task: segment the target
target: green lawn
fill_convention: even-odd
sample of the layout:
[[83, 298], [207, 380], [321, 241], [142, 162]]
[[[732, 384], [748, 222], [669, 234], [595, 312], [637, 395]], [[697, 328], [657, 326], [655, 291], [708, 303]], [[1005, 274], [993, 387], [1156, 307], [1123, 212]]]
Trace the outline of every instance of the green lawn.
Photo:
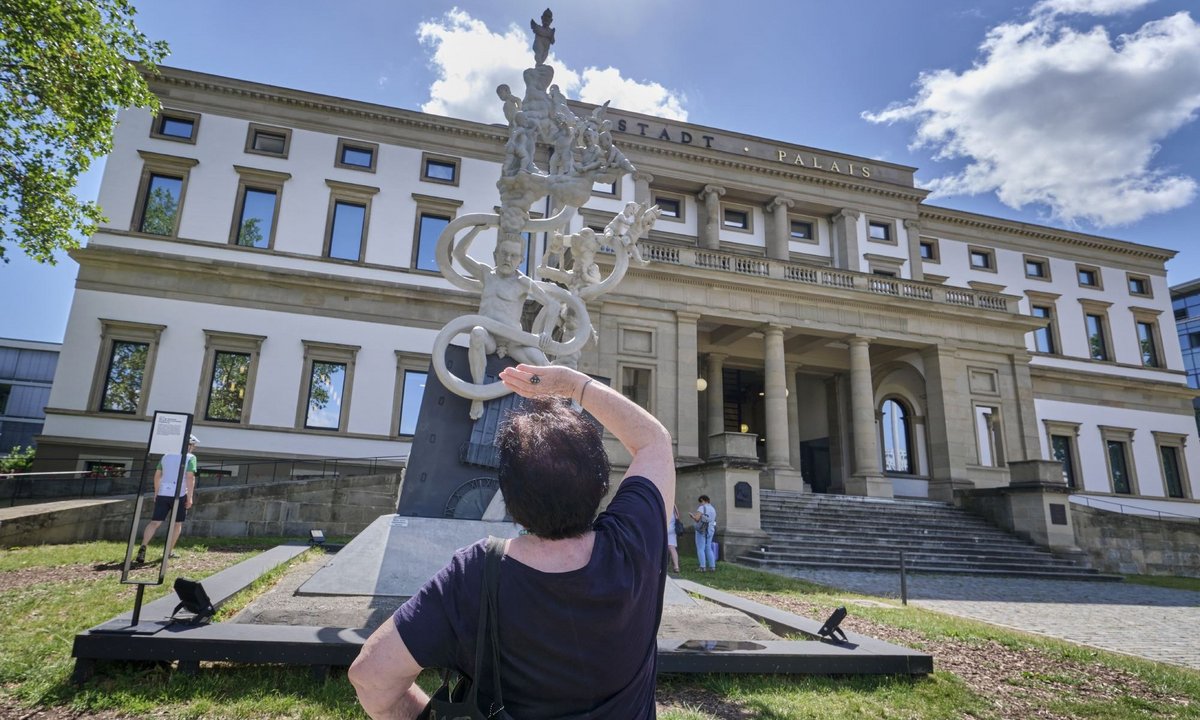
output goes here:
[[[726, 564], [717, 573], [701, 575], [685, 562], [685, 577], [819, 619], [836, 605], [847, 604], [851, 612], [843, 627], [934, 654], [936, 673], [926, 678], [883, 677], [677, 676], [660, 679], [659, 716], [665, 720], [823, 718], [871, 718], [1004, 720], [1010, 718], [1200, 718], [1200, 673], [1028, 635], [909, 607], [853, 595]], [[7, 619], [0, 627], [0, 717], [19, 717], [39, 707], [50, 712], [49, 717], [284, 718], [363, 718], [343, 672], [334, 672], [326, 683], [314, 683], [306, 668], [207, 666], [193, 678], [155, 666], [104, 666], [96, 678], [79, 688], [70, 684], [72, 636], [131, 608], [134, 588], [119, 585], [117, 564], [125, 552], [122, 543], [96, 543], [0, 550], [0, 602]], [[275, 539], [182, 540], [180, 559], [163, 587], [148, 589], [147, 601], [164, 594], [178, 572], [199, 579], [279, 542]], [[426, 672], [421, 683], [432, 687], [434, 676]]]

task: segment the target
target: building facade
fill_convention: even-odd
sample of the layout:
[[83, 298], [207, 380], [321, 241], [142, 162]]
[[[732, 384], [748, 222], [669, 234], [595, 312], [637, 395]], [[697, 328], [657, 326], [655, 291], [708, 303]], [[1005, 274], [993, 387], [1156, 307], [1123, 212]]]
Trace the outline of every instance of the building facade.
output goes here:
[[0, 339], [0, 456], [15, 449], [35, 445], [35, 437], [41, 434], [45, 417], [44, 411], [50, 395], [61, 344], [9, 339]]
[[[606, 379], [659, 417], [673, 434], [681, 468], [732, 456], [756, 460], [763, 487], [950, 501], [957, 489], [1007, 487], [1014, 461], [1057, 460], [1072, 492], [1152, 505], [1192, 503], [1200, 491], [1200, 447], [1164, 270], [1171, 250], [931, 206], [913, 182], [914, 168], [611, 109], [614, 139], [639, 172], [596, 190], [571, 225], [602, 227], [630, 200], [657, 202], [663, 214], [640, 251], [652, 263], [631, 269], [617, 290], [588, 307], [599, 338], [582, 352], [580, 369]], [[507, 128], [436, 116], [165, 67], [149, 81], [164, 103], [161, 114], [123, 111], [98, 198], [110, 219], [75, 256], [81, 269], [41, 444], [60, 470], [137, 459], [155, 410], [194, 413], [206, 463], [254, 458], [393, 458], [400, 465], [409, 451], [435, 334], [452, 318], [476, 311], [478, 299], [455, 288], [438, 273], [433, 251], [441, 229], [461, 213], [494, 212]], [[530, 236], [525, 269], [535, 273], [546, 238]], [[490, 240], [480, 236], [471, 252], [489, 260]]]
[[[1174, 317], [1182, 354], [1184, 368], [1187, 374], [1188, 386], [1193, 389], [1200, 389], [1200, 280], [1193, 280], [1170, 288]], [[1200, 398], [1195, 398], [1192, 403], [1200, 426]]]

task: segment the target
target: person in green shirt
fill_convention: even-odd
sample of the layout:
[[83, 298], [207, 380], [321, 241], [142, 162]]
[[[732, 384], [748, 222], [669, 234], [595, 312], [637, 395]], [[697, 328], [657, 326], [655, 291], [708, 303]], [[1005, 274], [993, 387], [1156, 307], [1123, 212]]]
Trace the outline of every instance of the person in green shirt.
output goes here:
[[187, 511], [193, 506], [197, 460], [193, 452], [199, 444], [197, 438], [191, 434], [184, 469], [184, 482], [182, 488], [178, 484], [180, 463], [185, 462], [179, 453], [165, 454], [159, 462], [154, 476], [155, 502], [151, 521], [144, 530], [142, 541], [135, 558], [136, 563], [144, 563], [148, 543], [170, 512], [177, 496], [180, 500], [164, 552], [172, 558], [177, 557], [172, 551], [181, 532]]

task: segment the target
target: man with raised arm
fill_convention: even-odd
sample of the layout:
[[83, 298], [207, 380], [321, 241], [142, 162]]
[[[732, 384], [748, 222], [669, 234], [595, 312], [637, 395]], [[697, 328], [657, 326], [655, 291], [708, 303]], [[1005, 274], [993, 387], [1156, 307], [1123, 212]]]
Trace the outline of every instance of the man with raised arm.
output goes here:
[[[670, 434], [652, 415], [619, 393], [566, 366], [536, 367], [523, 364], [503, 371], [499, 378], [513, 391], [530, 400], [507, 418], [496, 439], [500, 450], [499, 482], [510, 514], [529, 533], [507, 542], [498, 582], [500, 683], [507, 713], [522, 720], [574, 718], [636, 720], [655, 718], [656, 633], [662, 610], [667, 511], [674, 504], [675, 472]], [[463, 549], [369, 638], [349, 672], [361, 703], [372, 718], [414, 718], [429, 700], [413, 682], [424, 667], [445, 667], [473, 673], [486, 540]], [[616, 494], [603, 513], [594, 515], [608, 488], [610, 469], [599, 428], [568, 405], [576, 401], [621, 442], [633, 458]], [[484, 659], [482, 679], [492, 677], [489, 654]], [[490, 711], [491, 697], [480, 694], [480, 706]]]

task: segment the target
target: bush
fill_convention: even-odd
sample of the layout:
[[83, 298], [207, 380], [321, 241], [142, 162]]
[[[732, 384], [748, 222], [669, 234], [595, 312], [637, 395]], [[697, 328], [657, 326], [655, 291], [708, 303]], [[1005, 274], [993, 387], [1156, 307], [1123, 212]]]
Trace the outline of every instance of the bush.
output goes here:
[[17, 446], [12, 449], [7, 455], [0, 456], [0, 473], [12, 473], [27, 472], [32, 466], [35, 453], [34, 447], [30, 446], [24, 448]]

